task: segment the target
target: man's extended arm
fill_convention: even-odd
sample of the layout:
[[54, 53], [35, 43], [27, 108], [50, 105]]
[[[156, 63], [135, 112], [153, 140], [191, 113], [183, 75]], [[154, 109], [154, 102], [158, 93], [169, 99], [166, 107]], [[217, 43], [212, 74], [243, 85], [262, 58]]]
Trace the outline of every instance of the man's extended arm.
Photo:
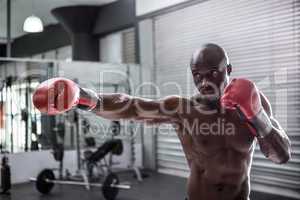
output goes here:
[[71, 80], [63, 78], [52, 78], [40, 84], [33, 95], [33, 102], [36, 108], [42, 112], [51, 115], [59, 114], [69, 110], [75, 107], [94, 112], [99, 116], [110, 119], [130, 119], [154, 122], [159, 121], [171, 121], [176, 120], [178, 110], [182, 105], [182, 98], [175, 96], [171, 96], [158, 100], [153, 100], [131, 96], [126, 94], [115, 93], [109, 94], [97, 94], [92, 90], [81, 88]]
[[167, 121], [175, 120], [177, 118], [178, 110], [181, 101], [180, 97], [174, 96], [169, 96], [162, 99], [155, 100], [137, 97], [131, 96], [126, 94], [118, 93], [112, 93], [110, 94], [97, 94], [100, 100], [96, 107], [92, 111], [96, 113], [99, 116], [110, 119], [130, 119], [146, 121], [152, 122]]

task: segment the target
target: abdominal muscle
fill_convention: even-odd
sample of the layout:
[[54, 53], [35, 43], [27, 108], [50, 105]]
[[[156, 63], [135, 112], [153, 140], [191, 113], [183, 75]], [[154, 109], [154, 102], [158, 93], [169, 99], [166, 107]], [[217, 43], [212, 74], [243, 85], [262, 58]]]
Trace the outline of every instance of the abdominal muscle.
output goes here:
[[188, 194], [189, 200], [248, 200], [249, 194], [249, 175], [255, 143], [254, 137], [253, 137], [245, 124], [241, 123], [239, 117], [233, 112], [228, 111], [223, 115], [202, 116], [198, 116], [200, 124], [203, 123], [211, 124], [217, 121], [218, 117], [234, 125], [236, 131], [234, 135], [197, 134], [197, 132], [191, 132], [192, 128], [195, 123], [195, 116], [186, 116], [183, 119], [186, 123], [179, 125], [176, 131], [181, 143], [189, 165], [191, 173], [188, 182]]
[[234, 200], [238, 199], [240, 200], [247, 199], [249, 195], [249, 187], [248, 183], [249, 177], [249, 158], [247, 155], [243, 160], [239, 155], [235, 155], [235, 159], [230, 151], [223, 150], [216, 154], [211, 157], [206, 157], [202, 154], [197, 158], [191, 159], [190, 162], [191, 173], [188, 182], [188, 190], [189, 200], [224, 200]]

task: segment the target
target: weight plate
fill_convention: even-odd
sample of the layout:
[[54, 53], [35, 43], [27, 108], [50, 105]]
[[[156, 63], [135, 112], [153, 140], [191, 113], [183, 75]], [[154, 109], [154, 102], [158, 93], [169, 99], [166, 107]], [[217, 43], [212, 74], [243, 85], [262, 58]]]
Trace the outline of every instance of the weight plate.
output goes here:
[[117, 175], [113, 173], [109, 173], [111, 174], [108, 174], [104, 181], [102, 189], [103, 195], [104, 196], [106, 200], [115, 200], [116, 196], [118, 195], [119, 189], [120, 188], [115, 187], [111, 187], [112, 184], [119, 184], [119, 179]]
[[123, 145], [122, 140], [118, 140], [120, 139], [116, 140], [114, 148], [113, 147], [112, 153], [116, 155], [121, 155], [123, 152]]
[[36, 185], [37, 190], [41, 193], [43, 194], [47, 194], [50, 193], [54, 186], [54, 183], [50, 183], [46, 181], [47, 179], [50, 180], [55, 180], [55, 176], [52, 170], [48, 169], [43, 169], [45, 170], [41, 171], [37, 178]]

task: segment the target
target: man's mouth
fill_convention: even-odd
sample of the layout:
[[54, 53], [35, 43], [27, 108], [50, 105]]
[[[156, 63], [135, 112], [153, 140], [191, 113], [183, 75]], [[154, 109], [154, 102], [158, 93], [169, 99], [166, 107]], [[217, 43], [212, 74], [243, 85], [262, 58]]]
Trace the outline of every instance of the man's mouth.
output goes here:
[[200, 89], [200, 93], [204, 95], [211, 94], [215, 94], [215, 93], [214, 89], [210, 88], [202, 88], [204, 89]]

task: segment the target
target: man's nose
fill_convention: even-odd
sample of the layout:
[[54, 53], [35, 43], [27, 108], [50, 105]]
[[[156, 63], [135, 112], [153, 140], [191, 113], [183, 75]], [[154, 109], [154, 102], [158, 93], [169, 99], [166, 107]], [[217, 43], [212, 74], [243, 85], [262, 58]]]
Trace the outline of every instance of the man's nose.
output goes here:
[[203, 88], [208, 87], [209, 83], [208, 79], [207, 78], [203, 78], [201, 83], [201, 87], [205, 87]]

